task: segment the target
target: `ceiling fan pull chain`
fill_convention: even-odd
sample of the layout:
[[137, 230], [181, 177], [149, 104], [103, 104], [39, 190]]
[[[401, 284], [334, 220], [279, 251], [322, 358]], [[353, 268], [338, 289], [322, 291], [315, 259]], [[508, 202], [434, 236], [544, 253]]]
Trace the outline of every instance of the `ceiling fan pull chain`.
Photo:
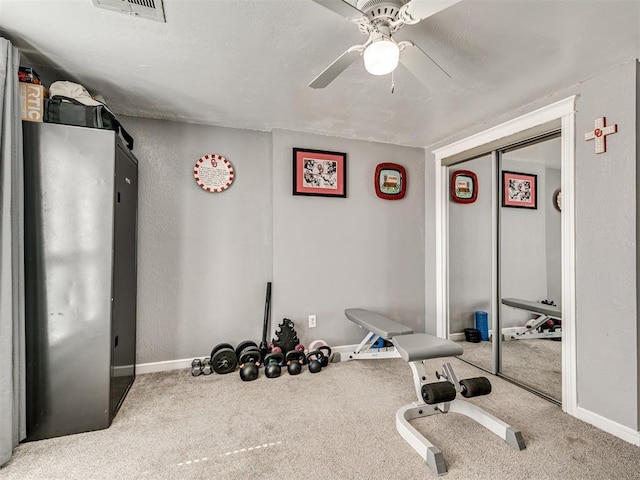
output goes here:
[[394, 71], [392, 71], [391, 74], [391, 94], [393, 94], [395, 89], [394, 75]]

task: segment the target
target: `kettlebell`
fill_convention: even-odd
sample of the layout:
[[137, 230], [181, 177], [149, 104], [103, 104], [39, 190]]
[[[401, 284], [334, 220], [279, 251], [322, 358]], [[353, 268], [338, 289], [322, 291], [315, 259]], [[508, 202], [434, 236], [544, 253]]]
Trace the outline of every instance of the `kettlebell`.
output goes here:
[[299, 375], [302, 371], [302, 363], [305, 359], [305, 355], [304, 352], [293, 350], [286, 353], [287, 372], [291, 375]]
[[264, 360], [265, 368], [265, 376], [268, 378], [278, 378], [281, 374], [281, 366], [284, 362], [284, 355], [278, 352], [274, 352], [267, 355]]
[[320, 350], [316, 350], [309, 353], [306, 358], [308, 366], [310, 373], [317, 373], [321, 371], [322, 367], [321, 362], [324, 355]]
[[256, 347], [249, 347], [243, 351], [239, 358], [240, 364], [240, 378], [244, 381], [252, 381], [258, 378], [259, 374], [259, 367], [261, 359], [261, 355], [260, 350]]
[[324, 345], [319, 347], [317, 349], [320, 353], [322, 357], [318, 359], [320, 363], [323, 368], [328, 366], [332, 351], [330, 347], [328, 345]]

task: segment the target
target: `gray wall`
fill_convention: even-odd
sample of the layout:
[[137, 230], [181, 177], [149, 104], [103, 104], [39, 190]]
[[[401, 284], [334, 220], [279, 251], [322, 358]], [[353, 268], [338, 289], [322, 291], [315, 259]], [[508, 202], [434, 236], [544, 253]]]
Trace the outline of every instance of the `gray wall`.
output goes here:
[[[202, 356], [209, 353], [216, 342], [236, 343], [248, 338], [258, 339], [261, 335], [266, 282], [272, 278], [270, 135], [266, 133], [126, 117], [121, 121], [136, 140], [134, 151], [139, 161], [138, 292], [138, 316], [137, 363], [144, 363]], [[206, 192], [197, 185], [192, 174], [195, 162], [206, 153], [217, 153], [227, 158], [235, 168], [236, 180], [226, 192], [214, 194]]]
[[474, 311], [486, 311], [489, 315], [489, 325], [491, 325], [491, 304], [493, 296], [492, 271], [493, 266], [492, 237], [492, 186], [495, 182], [492, 175], [492, 156], [488, 155], [454, 165], [449, 168], [449, 185], [453, 171], [459, 170], [469, 170], [475, 173], [478, 178], [478, 198], [473, 204], [460, 204], [448, 199], [449, 237], [449, 269], [448, 273], [449, 285], [449, 329], [451, 333], [460, 333], [466, 328], [475, 328]]
[[[333, 345], [357, 344], [366, 332], [344, 318], [344, 308], [361, 307], [377, 311], [419, 331], [424, 331], [424, 152], [419, 149], [279, 130], [273, 131], [273, 199], [274, 289], [273, 322], [275, 327], [285, 317], [293, 319], [300, 339], [307, 344], [310, 340], [322, 339]], [[348, 176], [347, 198], [333, 198], [292, 196], [292, 147], [347, 152]], [[392, 201], [378, 199], [373, 188], [374, 167], [381, 162], [399, 163], [407, 169], [408, 189], [404, 199]], [[307, 328], [309, 314], [317, 314], [317, 328], [312, 330]]]
[[[245, 339], [261, 340], [266, 281], [273, 280], [272, 331], [285, 316], [294, 320], [301, 342], [321, 338], [334, 345], [358, 342], [362, 330], [344, 318], [343, 309], [354, 306], [375, 309], [419, 330], [424, 330], [424, 188], [423, 149], [412, 148], [281, 131], [271, 133], [126, 117], [120, 119], [136, 140], [134, 152], [139, 160], [140, 190], [139, 211], [138, 344], [137, 363], [145, 363], [206, 356], [214, 344], [227, 341], [235, 345]], [[348, 199], [292, 196], [292, 147], [345, 151], [348, 159]], [[235, 166], [236, 180], [226, 192], [215, 194], [204, 192], [193, 179], [193, 165], [204, 153], [216, 153], [226, 157]], [[373, 190], [373, 177], [376, 164], [389, 161], [404, 164], [408, 175], [408, 195], [398, 202], [378, 199]], [[318, 327], [312, 332], [307, 329], [309, 314], [317, 314]]]
[[[638, 430], [638, 323], [636, 259], [638, 249], [636, 227], [637, 192], [636, 188], [637, 122], [636, 101], [637, 87], [636, 62], [632, 61], [562, 91], [553, 92], [538, 101], [492, 118], [490, 123], [457, 133], [442, 143], [429, 147], [426, 151], [427, 192], [434, 192], [434, 158], [432, 150], [572, 95], [576, 94], [576, 141], [575, 150], [576, 172], [576, 283], [577, 309], [576, 314], [578, 402], [580, 407], [634, 430]], [[607, 138], [608, 153], [595, 155], [593, 141], [585, 142], [583, 134], [593, 130], [595, 119], [605, 115], [608, 122], [618, 124], [618, 133]], [[433, 272], [435, 240], [434, 223], [435, 213], [430, 206], [426, 211], [427, 272]], [[426, 314], [428, 331], [435, 331], [435, 276], [429, 274], [425, 279], [427, 295]], [[427, 205], [433, 205], [433, 194], [426, 198]]]
[[[636, 166], [636, 115], [634, 98], [636, 93], [636, 66], [634, 62], [585, 82], [579, 86], [576, 120], [576, 260], [578, 400], [581, 407], [634, 429], [638, 430], [638, 323], [636, 270], [637, 238], [635, 221], [637, 205]], [[618, 124], [618, 132], [607, 139], [607, 153], [595, 155], [593, 141], [586, 142], [580, 136], [594, 129], [594, 119], [605, 116], [608, 122]]]
[[[511, 171], [537, 175], [537, 209], [499, 207], [500, 227], [500, 298], [515, 298], [533, 301], [545, 300], [547, 296], [547, 274], [546, 210], [547, 198], [544, 165], [520, 160], [509, 159], [509, 152], [502, 157], [502, 166], [499, 178], [502, 179], [502, 171]], [[501, 317], [501, 327], [506, 328], [523, 326], [528, 319], [532, 318], [532, 313], [500, 304]], [[560, 251], [560, 242], [554, 247]], [[502, 185], [500, 191], [502, 196]]]
[[558, 307], [562, 308], [562, 303], [561, 254], [561, 214], [555, 207], [553, 201], [555, 191], [561, 187], [561, 170], [554, 168], [545, 168], [545, 186], [546, 190], [545, 207], [545, 211], [546, 223], [545, 227], [546, 239], [546, 248], [547, 292], [546, 298], [554, 301]]

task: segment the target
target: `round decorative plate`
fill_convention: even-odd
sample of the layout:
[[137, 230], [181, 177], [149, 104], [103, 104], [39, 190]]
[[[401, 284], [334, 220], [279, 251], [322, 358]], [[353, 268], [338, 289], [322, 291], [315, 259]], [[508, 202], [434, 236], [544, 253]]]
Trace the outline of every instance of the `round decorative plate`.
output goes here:
[[201, 188], [209, 192], [216, 193], [226, 190], [232, 183], [234, 179], [234, 171], [233, 167], [227, 159], [217, 154], [208, 154], [201, 157], [195, 164], [193, 173], [196, 181]]

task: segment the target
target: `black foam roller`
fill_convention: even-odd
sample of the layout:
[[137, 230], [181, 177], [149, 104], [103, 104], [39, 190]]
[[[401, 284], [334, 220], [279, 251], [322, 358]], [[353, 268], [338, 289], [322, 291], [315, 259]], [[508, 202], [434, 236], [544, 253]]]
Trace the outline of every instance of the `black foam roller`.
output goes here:
[[460, 381], [461, 391], [462, 395], [466, 398], [469, 398], [488, 394], [492, 392], [492, 387], [489, 381], [486, 377], [474, 377], [476, 378], [465, 379]]
[[435, 404], [454, 400], [456, 396], [456, 391], [454, 385], [447, 381], [443, 381], [441, 382], [437, 382], [425, 384], [422, 387], [421, 391], [423, 399], [426, 404]]

